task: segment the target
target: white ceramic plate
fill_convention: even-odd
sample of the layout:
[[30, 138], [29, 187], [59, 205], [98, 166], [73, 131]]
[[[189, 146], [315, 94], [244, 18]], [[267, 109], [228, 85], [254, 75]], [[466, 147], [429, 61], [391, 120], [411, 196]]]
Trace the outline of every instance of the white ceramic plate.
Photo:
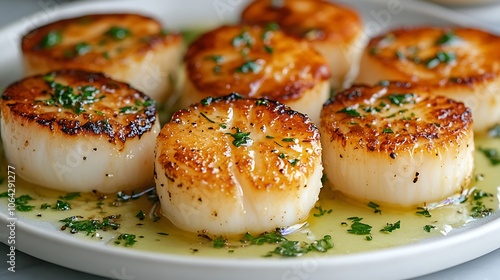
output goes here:
[[[318, 258], [271, 259], [263, 258], [248, 259], [187, 257], [170, 254], [152, 253], [111, 246], [70, 236], [52, 224], [27, 218], [17, 220], [17, 249], [44, 260], [74, 269], [107, 277], [126, 279], [274, 279], [397, 279], [415, 277], [447, 268], [476, 258], [500, 247], [500, 214], [498, 213], [453, 231], [449, 235], [410, 245], [364, 253]], [[149, 14], [161, 20], [170, 28], [212, 27], [228, 21], [235, 20], [246, 0], [188, 0], [178, 1], [145, 0], [139, 1], [81, 2], [37, 14], [0, 30], [0, 89], [22, 76], [19, 42], [20, 36], [36, 26], [61, 18], [75, 16], [87, 13], [128, 11]], [[363, 16], [366, 25], [366, 34], [370, 36], [392, 27], [428, 24], [435, 25], [463, 25], [481, 27], [477, 22], [438, 7], [422, 2], [408, 2], [377, 0], [349, 1]], [[7, 222], [6, 205], [0, 205], [0, 218], [2, 224]], [[0, 228], [0, 236], [6, 236], [6, 226]]]

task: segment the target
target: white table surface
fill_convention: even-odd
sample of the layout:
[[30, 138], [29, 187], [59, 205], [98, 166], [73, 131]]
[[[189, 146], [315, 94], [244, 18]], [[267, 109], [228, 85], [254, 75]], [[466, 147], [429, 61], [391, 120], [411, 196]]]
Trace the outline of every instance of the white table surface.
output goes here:
[[[35, 279], [39, 280], [50, 279], [75, 279], [96, 280], [104, 278], [80, 272], [49, 263], [18, 251], [16, 253], [16, 272], [13, 273], [7, 270], [6, 257], [8, 251], [8, 247], [0, 242], [0, 280], [16, 280]], [[412, 279], [415, 280], [495, 280], [500, 279], [500, 248], [486, 255], [466, 263], [435, 273]], [[0, 28], [7, 24], [32, 14], [46, 7], [51, 7], [71, 0], [0, 0]], [[488, 24], [488, 27], [500, 34], [500, 4], [494, 4], [492, 5], [470, 6], [463, 6], [447, 7], [461, 13]]]

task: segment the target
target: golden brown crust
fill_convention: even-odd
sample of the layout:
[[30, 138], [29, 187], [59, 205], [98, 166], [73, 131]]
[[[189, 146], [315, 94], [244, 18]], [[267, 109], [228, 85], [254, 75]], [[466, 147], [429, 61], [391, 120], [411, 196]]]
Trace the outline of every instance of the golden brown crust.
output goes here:
[[[157, 162], [165, 172], [166, 178], [173, 182], [190, 182], [188, 186], [182, 184], [177, 186], [188, 192], [190, 187], [202, 189], [206, 187], [207, 191], [233, 196], [237, 193], [240, 185], [245, 185], [261, 193], [297, 191], [308, 186], [297, 185], [312, 174], [321, 154], [320, 137], [318, 130], [308, 117], [289, 109], [289, 107], [276, 102], [263, 99], [241, 99], [236, 94], [220, 98], [208, 99], [200, 104], [194, 104], [188, 109], [181, 110], [175, 113], [170, 122], [165, 125], [158, 136], [156, 152]], [[234, 136], [238, 131], [249, 134], [248, 142], [244, 141], [237, 145]]]
[[89, 71], [104, 72], [106, 68], [113, 64], [126, 64], [128, 60], [141, 58], [150, 51], [167, 46], [178, 43], [182, 40], [179, 34], [172, 33], [166, 34], [159, 22], [149, 17], [135, 14], [95, 14], [60, 20], [35, 29], [23, 36], [21, 44], [23, 53], [31, 60], [43, 64], [53, 70], [64, 68], [84, 69]]
[[191, 44], [185, 56], [188, 78], [199, 91], [208, 92], [214, 96], [223, 96], [232, 91], [238, 92], [248, 97], [258, 98], [263, 97], [282, 102], [298, 98], [305, 92], [315, 86], [318, 82], [328, 80], [330, 73], [325, 59], [315, 51], [304, 41], [300, 41], [287, 36], [283, 32], [256, 26], [236, 25], [238, 26], [223, 26], [207, 33]]
[[274, 7], [271, 0], [256, 0], [249, 5], [242, 13], [242, 21], [247, 24], [252, 24], [265, 25], [271, 22], [275, 22], [288, 34], [300, 38], [312, 41], [327, 41], [339, 43], [348, 43], [353, 42], [363, 29], [361, 17], [352, 9], [326, 1], [320, 0], [291, 0], [283, 1], [285, 5], [278, 7]]
[[472, 125], [472, 117], [469, 109], [462, 103], [454, 101], [445, 97], [430, 94], [428, 90], [414, 86], [405, 82], [395, 82], [385, 86], [374, 86], [356, 85], [338, 94], [325, 104], [321, 116], [321, 129], [330, 136], [331, 141], [338, 141], [344, 146], [350, 143], [368, 151], [395, 153], [399, 151], [411, 151], [417, 147], [426, 150], [442, 146], [459, 145], [461, 139], [470, 133]]
[[500, 37], [480, 30], [468, 28], [459, 28], [417, 27], [419, 28], [404, 28], [393, 30], [386, 34], [373, 38], [366, 49], [368, 59], [384, 68], [396, 74], [400, 80], [419, 82], [429, 85], [441, 87], [448, 86], [454, 87], [459, 86], [470, 86], [497, 78], [500, 73], [500, 54], [498, 50], [500, 46]]
[[[44, 75], [39, 75], [26, 78], [11, 85], [6, 90], [2, 97], [1, 109], [3, 118], [15, 118], [26, 124], [30, 124], [45, 127], [55, 133], [62, 133], [68, 136], [79, 135], [94, 136], [98, 137], [103, 136], [107, 137], [109, 142], [115, 144], [123, 144], [128, 139], [139, 137], [151, 130], [156, 121], [156, 110], [154, 101], [147, 96], [124, 83], [115, 81], [100, 73], [93, 73], [77, 70], [61, 70]], [[88, 93], [89, 97], [81, 100], [84, 90]], [[62, 96], [59, 100], [58, 96]]]

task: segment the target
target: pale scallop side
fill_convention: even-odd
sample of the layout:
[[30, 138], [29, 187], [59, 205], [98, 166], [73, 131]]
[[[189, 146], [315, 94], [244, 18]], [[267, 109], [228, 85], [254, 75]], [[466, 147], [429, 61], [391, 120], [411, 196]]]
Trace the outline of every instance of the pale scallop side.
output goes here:
[[348, 196], [362, 201], [379, 203], [383, 205], [402, 207], [422, 206], [445, 199], [467, 188], [472, 179], [474, 170], [474, 137], [470, 110], [461, 103], [431, 93], [424, 89], [414, 87], [407, 83], [394, 83], [386, 86], [355, 86], [337, 95], [325, 105], [322, 112], [320, 129], [322, 137], [324, 167], [327, 178], [333, 188]]
[[364, 52], [361, 62], [361, 70], [356, 82], [374, 84], [381, 80], [408, 81], [429, 87], [433, 93], [463, 102], [472, 110], [474, 121], [474, 132], [483, 133], [489, 128], [500, 122], [500, 59], [500, 37], [482, 30], [458, 27], [450, 28], [426, 27], [417, 27], [413, 28], [404, 28], [393, 30], [372, 39]]
[[95, 72], [103, 72], [115, 79], [132, 85], [147, 94], [152, 98], [160, 102], [168, 100], [174, 92], [175, 86], [175, 81], [182, 56], [183, 46], [180, 34], [167, 31], [156, 19], [138, 14], [90, 14], [83, 16], [56, 21], [37, 28], [23, 36], [21, 45], [23, 54], [25, 75], [44, 74], [50, 71], [62, 69], [80, 69]]
[[203, 233], [211, 236], [243, 234], [247, 232], [258, 234], [278, 228], [291, 226], [305, 221], [318, 198], [322, 185], [321, 144], [318, 130], [308, 117], [294, 111], [282, 104], [264, 99], [242, 99], [235, 94], [220, 98], [210, 98], [175, 113], [171, 121], [164, 126], [158, 137], [155, 153], [156, 188], [164, 215], [178, 227], [187, 231]]
[[325, 58], [317, 52], [305, 41], [293, 38], [280, 31], [277, 26], [272, 25], [265, 27], [245, 25], [220, 26], [202, 35], [189, 46], [185, 56], [186, 72], [186, 83], [179, 102], [184, 109], [208, 96], [223, 96], [231, 92], [236, 92], [250, 98], [266, 98], [284, 103], [299, 112], [309, 115], [314, 122], [319, 121], [319, 114], [322, 105], [329, 97], [329, 82], [330, 72]]
[[1, 110], [1, 134], [7, 161], [16, 168], [18, 175], [30, 183], [68, 192], [85, 192], [98, 191], [102, 193], [115, 193], [119, 191], [144, 188], [154, 184], [153, 178], [154, 146], [156, 137], [160, 129], [154, 102], [147, 96], [123, 83], [115, 81], [101, 74], [90, 73], [78, 70], [62, 70], [43, 76], [39, 75], [26, 78], [9, 86], [2, 97]]

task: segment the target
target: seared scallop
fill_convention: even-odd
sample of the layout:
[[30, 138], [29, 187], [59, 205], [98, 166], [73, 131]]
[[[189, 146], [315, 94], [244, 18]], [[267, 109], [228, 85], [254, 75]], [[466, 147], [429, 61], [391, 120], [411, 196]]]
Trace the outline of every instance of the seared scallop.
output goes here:
[[43, 75], [39, 75], [26, 78], [9, 86], [2, 95], [1, 112], [1, 135], [7, 160], [15, 168], [18, 175], [29, 182], [49, 188], [69, 192], [89, 192], [95, 190], [106, 193], [147, 187], [154, 184], [153, 173], [155, 140], [160, 130], [154, 100], [125, 84], [111, 79], [103, 75], [76, 70], [63, 70]]
[[472, 128], [472, 117], [469, 109], [464, 104], [410, 85], [406, 83], [391, 83], [373, 87], [365, 86], [355, 86], [338, 94], [324, 106], [321, 116], [321, 139], [323, 147], [323, 158], [326, 176], [333, 188], [350, 197], [367, 202], [372, 201], [391, 206], [408, 207], [439, 201], [459, 192], [467, 187], [473, 175], [474, 158], [474, 140]]
[[93, 72], [103, 72], [115, 79], [129, 83], [158, 101], [166, 101], [174, 89], [174, 82], [179, 65], [182, 58], [182, 40], [179, 34], [166, 32], [157, 20], [142, 15], [130, 14], [96, 14], [57, 21], [33, 30], [22, 38], [22, 48], [26, 75], [41, 74], [60, 69], [81, 69]]
[[390, 80], [409, 81], [427, 86], [435, 93], [463, 102], [471, 109], [474, 120], [474, 132], [483, 132], [500, 121], [500, 51], [500, 37], [480, 30], [465, 28], [448, 28], [423, 27], [419, 28], [394, 30], [371, 40], [363, 55], [360, 74], [357, 81], [363, 83], [375, 83], [381, 80]]
[[281, 1], [283, 5], [273, 5], [274, 0], [255, 0], [242, 12], [242, 21], [247, 24], [258, 24], [264, 26], [271, 24], [276, 24], [288, 35], [307, 40], [323, 55], [327, 58], [331, 73], [330, 81], [333, 88], [341, 88], [349, 85], [358, 73], [359, 61], [367, 40], [363, 32], [363, 27], [361, 18], [355, 10], [345, 6], [322, 0], [291, 0]]
[[155, 153], [156, 188], [160, 198], [163, 214], [177, 226], [187, 231], [202, 232], [212, 235], [224, 235], [241, 234], [246, 232], [259, 233], [304, 222], [315, 203], [322, 185], [321, 144], [318, 130], [308, 117], [295, 111], [280, 103], [263, 99], [247, 99], [235, 94], [219, 98], [208, 98], [174, 114], [170, 122], [165, 125], [158, 136]]
[[241, 25], [234, 26], [223, 26], [203, 35], [190, 45], [185, 56], [186, 68], [186, 83], [181, 98], [181, 104], [184, 108], [209, 96], [221, 97], [230, 92], [238, 92], [246, 97], [257, 98], [265, 98], [278, 101], [287, 105], [299, 112], [307, 114], [315, 121], [319, 121], [319, 114], [322, 104], [329, 98], [329, 88], [328, 79], [330, 75], [325, 58], [318, 53], [306, 42], [287, 36], [274, 25], [265, 27]]

